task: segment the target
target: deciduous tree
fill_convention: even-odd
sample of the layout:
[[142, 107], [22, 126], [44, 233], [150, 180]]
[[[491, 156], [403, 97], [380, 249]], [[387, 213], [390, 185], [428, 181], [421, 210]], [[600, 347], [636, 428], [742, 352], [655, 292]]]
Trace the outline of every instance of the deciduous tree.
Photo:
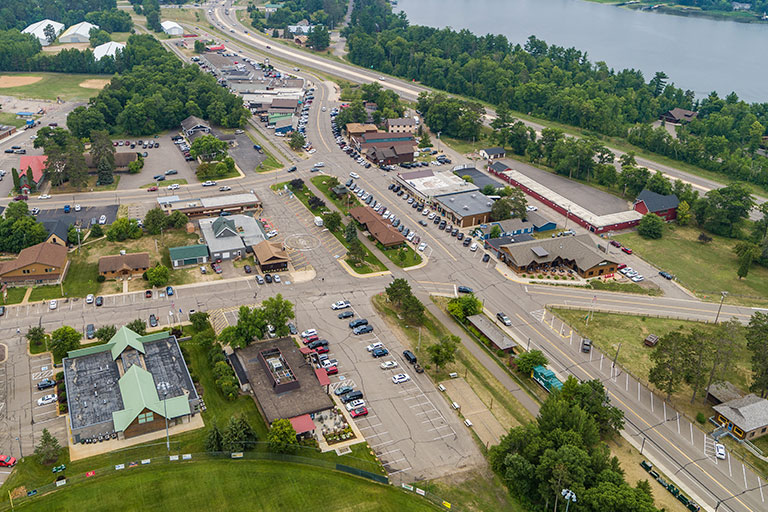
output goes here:
[[82, 335], [80, 332], [69, 326], [62, 326], [51, 333], [51, 338], [49, 344], [50, 350], [56, 359], [62, 359], [70, 351], [80, 348], [80, 342]]
[[454, 335], [445, 335], [440, 341], [429, 346], [426, 349], [431, 361], [435, 365], [438, 370], [445, 365], [454, 361], [460, 339]]
[[277, 453], [286, 453], [291, 454], [297, 452], [299, 447], [297, 438], [297, 434], [290, 421], [286, 419], [279, 419], [272, 422], [267, 436], [267, 440], [270, 451]]
[[638, 234], [645, 238], [652, 239], [659, 239], [663, 236], [664, 220], [656, 214], [649, 212], [643, 216], [638, 225]]

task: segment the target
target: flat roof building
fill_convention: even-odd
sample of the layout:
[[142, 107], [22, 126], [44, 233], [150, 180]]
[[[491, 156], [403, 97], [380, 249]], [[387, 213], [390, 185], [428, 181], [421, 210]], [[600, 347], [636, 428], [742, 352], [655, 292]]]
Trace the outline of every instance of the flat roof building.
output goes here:
[[431, 203], [432, 199], [439, 196], [478, 190], [478, 187], [447, 171], [442, 172], [427, 169], [403, 173], [398, 173], [395, 178], [397, 183], [403, 187], [411, 195], [419, 199], [423, 202]]
[[182, 199], [178, 196], [162, 196], [157, 199], [159, 205], [167, 210], [174, 211], [178, 210], [190, 217], [212, 216], [221, 215], [222, 213], [233, 214], [243, 213], [249, 211], [258, 210], [261, 206], [261, 202], [255, 194], [251, 193], [241, 193], [193, 199]]
[[107, 344], [70, 351], [62, 362], [67, 393], [72, 441], [78, 443], [101, 434], [117, 433], [119, 438], [129, 438], [165, 428], [166, 416], [170, 426], [188, 422], [198, 409], [199, 399], [176, 338], [165, 331], [142, 336], [123, 326]]
[[184, 31], [182, 27], [178, 23], [171, 21], [162, 21], [161, 25], [163, 32], [169, 35], [173, 35], [175, 36], [182, 35]]
[[467, 227], [485, 223], [489, 221], [493, 201], [478, 190], [457, 193], [445, 194], [434, 197], [432, 204], [436, 205], [437, 211], [453, 223], [461, 227]]
[[248, 387], [265, 419], [269, 425], [277, 419], [289, 419], [307, 414], [312, 415], [332, 408], [334, 404], [327, 392], [318, 379], [313, 366], [301, 353], [293, 337], [286, 337], [273, 340], [257, 341], [244, 348], [235, 349], [235, 353], [248, 380]]

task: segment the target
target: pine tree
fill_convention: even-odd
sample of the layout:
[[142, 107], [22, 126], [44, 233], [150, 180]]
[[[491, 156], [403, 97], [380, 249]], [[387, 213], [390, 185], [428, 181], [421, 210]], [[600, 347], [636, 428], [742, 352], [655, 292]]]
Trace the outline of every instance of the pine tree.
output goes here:
[[113, 170], [110, 165], [107, 157], [102, 157], [98, 163], [98, 174], [97, 185], [108, 185], [114, 183]]
[[205, 443], [205, 447], [206, 451], [211, 452], [218, 452], [222, 451], [222, 443], [223, 441], [221, 432], [216, 424], [214, 423], [211, 428], [208, 432]]

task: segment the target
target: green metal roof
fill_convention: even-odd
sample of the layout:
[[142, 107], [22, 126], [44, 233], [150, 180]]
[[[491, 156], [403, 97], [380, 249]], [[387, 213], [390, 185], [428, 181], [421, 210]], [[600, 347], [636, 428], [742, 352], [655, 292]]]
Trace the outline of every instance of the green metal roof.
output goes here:
[[116, 431], [124, 431], [144, 409], [149, 409], [160, 416], [171, 419], [191, 413], [188, 398], [184, 395], [171, 398], [164, 401], [159, 399], [152, 375], [146, 370], [134, 364], [125, 373], [118, 382], [123, 403], [124, 409], [112, 413], [114, 426]]
[[171, 261], [182, 260], [193, 258], [206, 257], [208, 256], [208, 247], [203, 244], [197, 244], [188, 246], [174, 247], [169, 249], [169, 253]]
[[219, 237], [222, 233], [226, 231], [230, 231], [232, 235], [224, 235], [227, 236], [237, 236], [237, 229], [234, 221], [225, 217], [218, 217], [212, 224], [212, 229], [215, 237]]
[[108, 343], [79, 349], [68, 352], [67, 357], [74, 358], [93, 354], [106, 351], [111, 351], [112, 357], [115, 361], [126, 348], [131, 347], [142, 353], [146, 353], [142, 343], [155, 341], [169, 337], [170, 335], [168, 331], [160, 331], [145, 336], [141, 336], [124, 326], [110, 339]]

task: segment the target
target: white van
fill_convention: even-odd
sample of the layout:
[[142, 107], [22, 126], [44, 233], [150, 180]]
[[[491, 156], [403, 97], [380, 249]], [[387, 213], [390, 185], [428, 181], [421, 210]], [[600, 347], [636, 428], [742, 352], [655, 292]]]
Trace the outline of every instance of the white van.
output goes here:
[[314, 217], [314, 222], [316, 226], [321, 227], [323, 226], [323, 220], [321, 217], [317, 216]]

